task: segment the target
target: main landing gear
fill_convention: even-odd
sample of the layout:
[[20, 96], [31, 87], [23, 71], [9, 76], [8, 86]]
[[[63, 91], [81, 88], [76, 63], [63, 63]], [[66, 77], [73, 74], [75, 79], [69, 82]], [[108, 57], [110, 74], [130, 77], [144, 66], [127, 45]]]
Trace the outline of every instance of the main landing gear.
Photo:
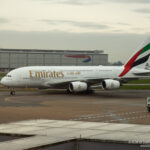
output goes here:
[[94, 92], [94, 90], [90, 89], [89, 89], [84, 93], [89, 94], [93, 94]]
[[77, 93], [82, 94], [93, 94], [94, 92], [94, 90], [90, 89], [85, 90], [87, 91], [78, 92], [70, 91], [68, 88], [67, 90], [67, 94], [73, 94]]

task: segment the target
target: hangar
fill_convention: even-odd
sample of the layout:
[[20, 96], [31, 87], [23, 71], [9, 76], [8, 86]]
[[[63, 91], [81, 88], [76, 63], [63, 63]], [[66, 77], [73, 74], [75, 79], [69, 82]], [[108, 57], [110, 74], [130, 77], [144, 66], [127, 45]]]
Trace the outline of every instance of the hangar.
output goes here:
[[103, 65], [107, 65], [108, 63], [108, 54], [105, 54], [103, 50], [46, 50], [26, 49], [0, 49], [0, 69], [3, 70], [9, 70], [20, 67], [27, 66], [75, 66], [88, 66]]

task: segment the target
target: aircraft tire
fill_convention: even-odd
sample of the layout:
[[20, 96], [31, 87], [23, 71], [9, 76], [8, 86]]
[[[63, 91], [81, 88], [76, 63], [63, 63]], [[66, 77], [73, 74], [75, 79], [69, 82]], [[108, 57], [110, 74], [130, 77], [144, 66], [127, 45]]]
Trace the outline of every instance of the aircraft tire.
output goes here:
[[10, 95], [15, 95], [15, 91], [10, 91]]
[[67, 94], [71, 94], [72, 93], [68, 88], [67, 90]]

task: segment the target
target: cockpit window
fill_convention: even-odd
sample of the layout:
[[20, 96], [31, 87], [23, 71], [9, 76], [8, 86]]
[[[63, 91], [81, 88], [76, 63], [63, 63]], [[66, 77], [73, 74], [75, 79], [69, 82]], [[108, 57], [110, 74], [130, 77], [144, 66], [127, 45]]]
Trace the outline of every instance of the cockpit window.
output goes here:
[[11, 77], [11, 75], [6, 75], [6, 77]]

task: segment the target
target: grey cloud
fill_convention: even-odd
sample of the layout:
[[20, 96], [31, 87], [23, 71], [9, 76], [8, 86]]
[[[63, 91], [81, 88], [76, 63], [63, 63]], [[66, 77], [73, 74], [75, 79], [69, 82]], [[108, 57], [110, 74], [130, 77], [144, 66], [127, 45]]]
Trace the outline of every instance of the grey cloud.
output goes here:
[[57, 31], [49, 32], [30, 32], [8, 31], [0, 31], [0, 47], [5, 48], [17, 48], [38, 49], [57, 49], [61, 50], [65, 49], [72, 50], [104, 50], [106, 54], [107, 52], [109, 55], [109, 60], [112, 61], [116, 61], [120, 60], [122, 61], [126, 61], [135, 50], [135, 49], [143, 40], [148, 34], [133, 34], [121, 33], [123, 34], [115, 33], [106, 33], [108, 34], [100, 33], [83, 33], [79, 34], [64, 32]]
[[9, 21], [9, 20], [4, 18], [0, 18], [0, 23], [8, 23]]
[[120, 22], [116, 24], [119, 24], [117, 25], [129, 26], [131, 24], [126, 23], [122, 23]]
[[102, 0], [33, 0], [35, 1], [39, 1], [53, 3], [61, 4], [76, 5], [93, 5], [100, 4], [104, 1]]
[[144, 9], [136, 9], [135, 11], [139, 13], [143, 13], [150, 14], [150, 9], [146, 9], [142, 8]]
[[112, 2], [123, 3], [127, 3], [129, 4], [134, 3], [132, 4], [136, 3], [134, 4], [139, 3], [150, 3], [150, 0], [33, 0], [35, 1], [39, 1], [53, 3], [61, 4], [76, 5], [94, 5], [101, 4], [107, 2]]
[[92, 5], [95, 4], [93, 5], [100, 4], [103, 2], [101, 0], [63, 0], [65, 1], [61, 3], [67, 4], [76, 5]]
[[121, 3], [130, 3], [128, 4], [135, 3], [150, 3], [150, 0], [107, 0], [109, 1]]
[[111, 28], [107, 25], [106, 25], [90, 22], [81, 22], [75, 21], [61, 20], [48, 20], [44, 19], [46, 20], [40, 20], [42, 21], [52, 25], [64, 24], [68, 24], [79, 27], [83, 28], [98, 29], [104, 29]]

